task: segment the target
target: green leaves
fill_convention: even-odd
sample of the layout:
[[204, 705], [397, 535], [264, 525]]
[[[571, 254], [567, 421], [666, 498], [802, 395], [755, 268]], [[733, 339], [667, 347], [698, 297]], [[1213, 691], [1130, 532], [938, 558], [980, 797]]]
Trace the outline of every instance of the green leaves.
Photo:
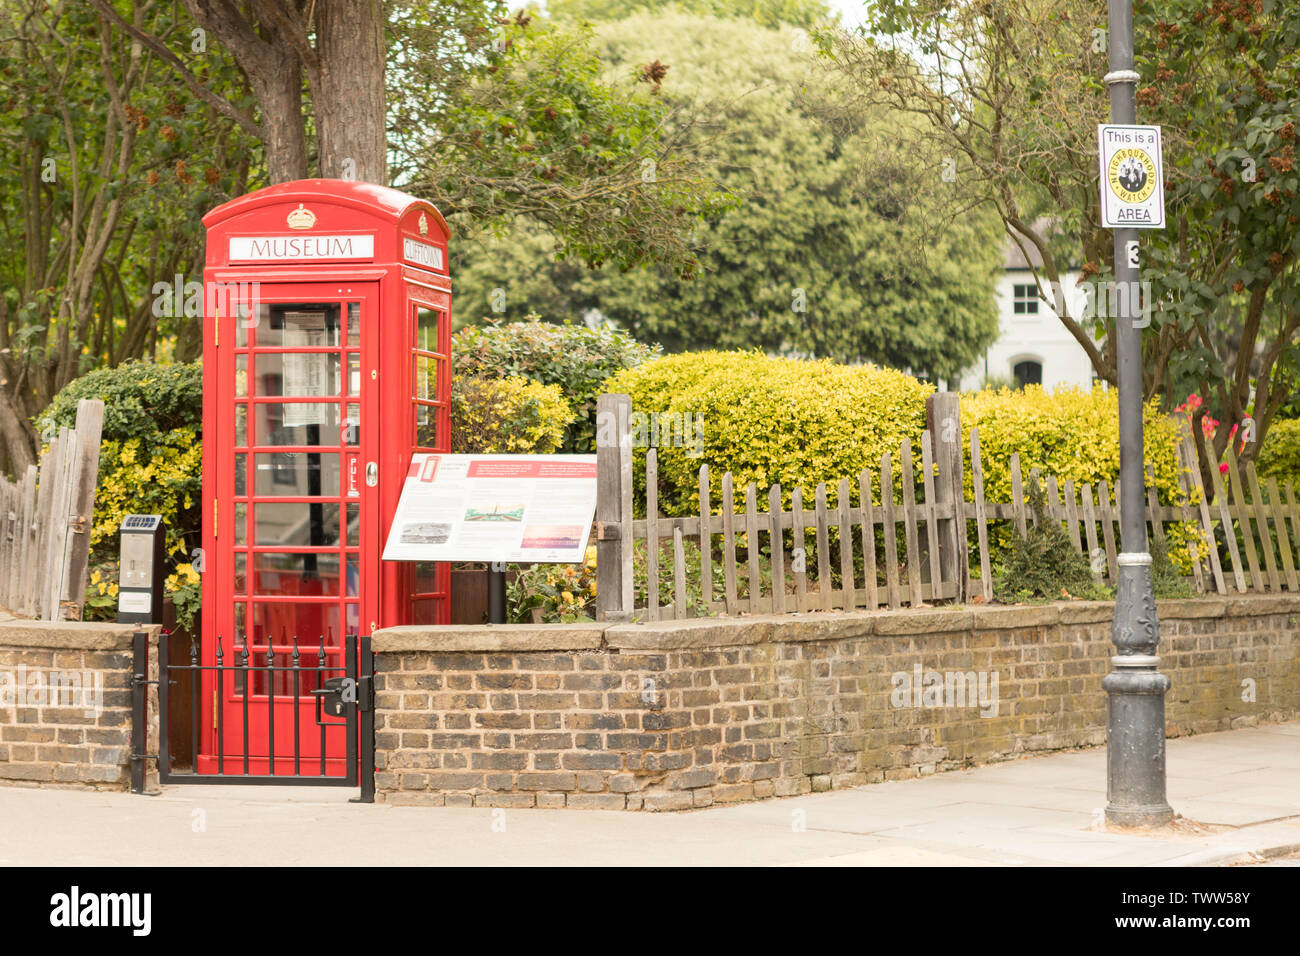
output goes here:
[[453, 370], [457, 376], [505, 377], [521, 376], [544, 384], [558, 386], [577, 419], [567, 427], [560, 451], [586, 454], [594, 450], [596, 400], [606, 379], [622, 369], [632, 368], [657, 355], [657, 349], [634, 341], [629, 335], [608, 328], [592, 329], [566, 322], [562, 325], [530, 321], [463, 329], [453, 338]]
[[77, 405], [82, 398], [101, 399], [105, 404], [103, 439], [122, 441], [138, 439], [144, 440], [143, 451], [148, 455], [152, 443], [164, 440], [164, 436], [176, 429], [201, 426], [202, 390], [202, 363], [167, 365], [131, 361], [114, 368], [98, 369], [83, 376], [61, 390], [36, 422], [38, 431], [44, 433], [65, 426], [71, 428], [75, 422]]
[[746, 22], [667, 13], [641, 16], [601, 27], [599, 36], [611, 75], [626, 75], [655, 60], [670, 64], [661, 98], [683, 125], [674, 134], [736, 200], [703, 220], [690, 241], [699, 260], [696, 274], [687, 280], [673, 267], [589, 271], [562, 239], [553, 243], [543, 231], [518, 222], [503, 240], [461, 250], [458, 313], [473, 322], [496, 314], [488, 297], [493, 289], [506, 290], [506, 316], [535, 312], [556, 321], [594, 309], [646, 341], [657, 341], [667, 349], [760, 347], [766, 351], [878, 362], [948, 376], [967, 364], [997, 333], [991, 278], [1000, 260], [992, 222], [977, 212], [940, 227], [926, 219], [937, 203], [928, 181], [938, 179], [941, 157], [919, 156], [898, 144], [897, 124], [908, 122], [901, 115], [842, 106], [845, 90], [828, 81], [813, 51], [794, 30], [766, 30]]
[[[1233, 383], [1248, 366], [1266, 393], [1284, 391], [1294, 384], [1286, 358], [1295, 345], [1296, 309], [1283, 300], [1291, 281], [1278, 281], [1283, 271], [1294, 273], [1294, 241], [1300, 218], [1300, 192], [1294, 179], [1294, 133], [1300, 110], [1296, 83], [1300, 65], [1295, 39], [1300, 36], [1300, 10], [1289, 4], [1264, 13], [1246, 5], [1208, 8], [1192, 0], [1161, 0], [1143, 5], [1136, 14], [1138, 67], [1144, 77], [1160, 78], [1166, 94], [1146, 107], [1141, 120], [1161, 124], [1165, 131], [1168, 229], [1146, 236], [1143, 278], [1150, 277], [1160, 308], [1152, 325], [1160, 336], [1147, 338], [1148, 364], [1166, 367], [1165, 389], [1171, 405], [1211, 382], [1207, 401], [1216, 417], [1233, 421], [1245, 414], [1244, 397]], [[1261, 316], [1280, 313], [1281, 322], [1261, 321]], [[1267, 430], [1267, 415], [1260, 415], [1261, 428]]]
[[61, 390], [35, 424], [41, 435], [57, 434], [57, 429], [74, 425], [78, 401], [87, 397], [104, 401], [103, 441], [96, 497], [92, 564], [115, 560], [119, 542], [117, 531], [125, 513], [162, 513], [167, 528], [169, 553], [187, 556], [187, 544], [196, 545], [200, 530], [202, 375], [201, 363], [161, 365], [145, 362], [127, 362], [114, 369], [98, 369], [78, 379]]
[[[631, 395], [634, 412], [658, 417], [661, 422], [691, 421], [698, 424], [697, 442], [675, 442], [670, 429], [659, 429], [660, 506], [667, 515], [697, 514], [699, 465], [708, 464], [716, 503], [723, 474], [731, 470], [738, 490], [753, 480], [763, 489], [780, 481], [788, 504], [793, 488], [801, 484], [808, 502], [819, 481], [835, 482], [866, 469], [878, 474], [881, 453], [896, 452], [902, 439], [915, 440], [924, 427], [925, 397], [933, 388], [897, 371], [869, 366], [848, 367], [827, 362], [771, 358], [755, 352], [709, 351], [674, 354], [615, 375], [605, 386], [606, 391]], [[635, 454], [638, 501], [644, 501], [644, 455]], [[832, 504], [837, 491], [829, 488]]]
[[1094, 581], [1087, 558], [1076, 549], [1060, 523], [1046, 515], [1046, 494], [1036, 477], [1028, 481], [1027, 494], [1034, 521], [1023, 536], [1016, 529], [1009, 547], [1002, 555], [1001, 566], [994, 582], [996, 599], [1005, 604], [1028, 600], [1103, 599], [1108, 596], [1104, 588]]
[[670, 108], [654, 89], [629, 77], [606, 74], [589, 26], [566, 27], [514, 20], [503, 26], [496, 48], [488, 54], [484, 65], [430, 118], [426, 128], [439, 130], [421, 155], [422, 168], [414, 184], [472, 235], [519, 220], [541, 223], [556, 237], [559, 254], [596, 268], [607, 263], [624, 268], [651, 261], [682, 273], [695, 269], [695, 254], [685, 238], [697, 224], [726, 207], [726, 199], [688, 154], [674, 147], [665, 134]]
[[1267, 441], [1261, 451], [1258, 461], [1258, 470], [1261, 477], [1276, 477], [1283, 489], [1288, 481], [1292, 481], [1296, 486], [1300, 486], [1300, 418], [1275, 421], [1270, 427]]
[[451, 440], [453, 454], [549, 454], [557, 450], [574, 415], [560, 388], [516, 376], [501, 378], [461, 375], [454, 378], [451, 403]]
[[[202, 262], [202, 213], [244, 189], [253, 160], [251, 144], [224, 118], [192, 99], [183, 81], [148, 48], [102, 20], [91, 4], [49, 4], [28, 0], [12, 0], [0, 7], [0, 148], [10, 159], [13, 174], [0, 181], [0, 220], [10, 254], [0, 261], [0, 287], [11, 290], [0, 372], [11, 401], [24, 417], [38, 413], [60, 387], [88, 368], [146, 354], [163, 357], [194, 355], [200, 336], [196, 319], [156, 319], [148, 307], [154, 283]], [[146, 32], [159, 37], [217, 93], [243, 87], [246, 81], [220, 49], [195, 58], [177, 39], [194, 27], [181, 4], [138, 4], [134, 22]], [[130, 3], [116, 6], [129, 16]]]
[[722, 18], [746, 19], [768, 28], [786, 25], [811, 29], [827, 22], [833, 15], [828, 5], [822, 0], [551, 0], [547, 4], [548, 15], [571, 22], [584, 20], [612, 22], [644, 13], [660, 13], [675, 10], [686, 13]]

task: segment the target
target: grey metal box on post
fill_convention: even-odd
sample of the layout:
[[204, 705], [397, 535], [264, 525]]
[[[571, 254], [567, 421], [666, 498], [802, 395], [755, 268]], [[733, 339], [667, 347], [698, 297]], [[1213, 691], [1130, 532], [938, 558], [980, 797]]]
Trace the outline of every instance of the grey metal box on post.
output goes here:
[[121, 623], [162, 623], [165, 574], [165, 529], [160, 515], [133, 515], [125, 516], [121, 526], [119, 594], [117, 620]]

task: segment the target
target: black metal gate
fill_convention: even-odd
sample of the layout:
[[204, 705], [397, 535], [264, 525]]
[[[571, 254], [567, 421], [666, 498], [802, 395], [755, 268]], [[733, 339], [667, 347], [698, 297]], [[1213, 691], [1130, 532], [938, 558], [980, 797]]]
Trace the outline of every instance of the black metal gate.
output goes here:
[[[157, 651], [158, 680], [148, 678], [148, 644], [146, 632], [136, 632], [133, 639], [132, 791], [144, 791], [144, 760], [156, 759], [161, 784], [295, 785], [360, 787], [359, 802], [374, 802], [375, 727], [373, 693], [374, 659], [369, 636], [346, 635], [342, 665], [327, 663], [323, 652], [310, 664], [312, 649], [299, 653], [295, 639], [291, 664], [278, 663], [268, 647], [264, 662], [258, 662], [259, 652], [246, 646], [233, 648], [228, 663], [219, 639], [215, 664], [201, 664], [198, 647], [192, 644], [188, 662], [170, 661], [167, 635], [160, 635]], [[292, 688], [292, 753], [276, 753], [275, 700], [266, 703], [266, 755], [252, 755], [255, 742], [250, 722], [250, 696], [247, 692], [255, 679], [274, 689], [276, 675], [287, 675]], [[190, 740], [193, 769], [177, 771], [172, 766], [173, 687], [182, 675], [188, 675], [191, 688]], [[215, 772], [198, 772], [200, 749], [200, 687], [210, 686], [203, 676], [215, 679], [212, 746], [215, 751]], [[229, 755], [226, 747], [228, 710], [222, 690], [228, 676], [243, 690], [241, 706], [234, 708], [235, 727], [242, 727], [242, 745]], [[155, 682], [158, 689], [159, 753], [147, 754], [147, 687]], [[345, 774], [326, 774], [327, 733], [346, 735]], [[318, 735], [316, 754], [303, 754], [304, 732]], [[300, 703], [311, 703], [315, 720], [305, 727], [300, 720]], [[292, 773], [277, 772], [277, 764], [292, 760]], [[267, 773], [251, 772], [254, 764], [266, 763]], [[300, 693], [305, 678], [315, 687]], [[328, 716], [344, 719], [340, 722], [322, 719]]]

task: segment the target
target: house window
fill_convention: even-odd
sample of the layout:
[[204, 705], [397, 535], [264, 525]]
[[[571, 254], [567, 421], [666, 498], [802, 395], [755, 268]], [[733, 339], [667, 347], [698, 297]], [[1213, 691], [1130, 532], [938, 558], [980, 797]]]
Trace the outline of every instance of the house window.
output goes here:
[[1026, 360], [1017, 363], [1014, 367], [1013, 372], [1017, 388], [1022, 388], [1028, 384], [1042, 385], [1042, 363], [1031, 360]]
[[1038, 291], [1035, 284], [1014, 284], [1013, 289], [1013, 310], [1015, 314], [1037, 314], [1039, 303]]

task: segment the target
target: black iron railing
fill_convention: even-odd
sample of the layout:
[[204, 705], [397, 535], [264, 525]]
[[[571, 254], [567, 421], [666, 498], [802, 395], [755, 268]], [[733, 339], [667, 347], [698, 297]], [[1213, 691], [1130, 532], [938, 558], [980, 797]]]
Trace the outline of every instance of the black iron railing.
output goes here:
[[[171, 661], [166, 635], [158, 641], [158, 767], [160, 783], [361, 786], [360, 802], [374, 802], [374, 764], [373, 657], [369, 636], [347, 635], [341, 661], [332, 661], [322, 638], [304, 650], [295, 635], [290, 645], [248, 646], [247, 641], [230, 647], [219, 637], [212, 664], [201, 663], [199, 647], [192, 643], [188, 663]], [[143, 792], [146, 731], [147, 643], [143, 631], [135, 639], [132, 790]], [[194, 764], [188, 771], [172, 767], [173, 686], [188, 675], [190, 693], [190, 749]], [[288, 752], [277, 747], [276, 712], [286, 708], [293, 718]], [[329, 755], [340, 733], [343, 737], [343, 757]], [[313, 753], [304, 752], [308, 734], [315, 736]], [[210, 733], [203, 733], [202, 717], [211, 716]], [[213, 695], [210, 710], [203, 712], [207, 694]], [[231, 719], [238, 725], [231, 740]]]

